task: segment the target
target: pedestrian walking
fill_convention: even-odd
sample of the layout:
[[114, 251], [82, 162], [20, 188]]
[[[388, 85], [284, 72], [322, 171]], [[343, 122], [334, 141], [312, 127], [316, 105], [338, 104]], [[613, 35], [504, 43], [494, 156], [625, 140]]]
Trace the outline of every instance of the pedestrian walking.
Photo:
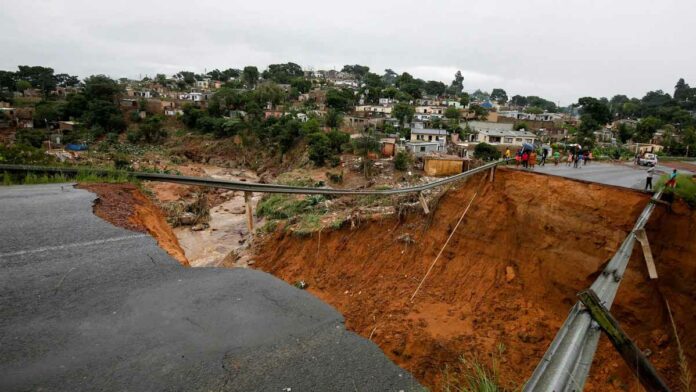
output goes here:
[[645, 188], [646, 192], [648, 189], [652, 191], [652, 183], [654, 172], [654, 167], [649, 167], [647, 170], [647, 175]]
[[516, 168], [518, 168], [521, 162], [521, 151], [518, 150], [518, 151], [515, 156], [515, 160]]
[[583, 165], [586, 165], [587, 163], [588, 158], [589, 154], [589, 152], [587, 151], [585, 151], [582, 156]]
[[573, 166], [574, 168], [578, 168], [580, 158], [580, 154], [578, 153], [573, 155]]
[[542, 153], [540, 162], [540, 166], [544, 166], [548, 155], [548, 150], [544, 148], [543, 150], [542, 148]]
[[566, 166], [570, 167], [572, 162], [573, 162], [574, 157], [572, 153], [570, 151], [568, 154], [567, 160], [567, 164]]
[[528, 168], [528, 165], [529, 155], [525, 150], [522, 155], [522, 164], [524, 168]]
[[593, 155], [591, 151], [588, 154], [588, 163], [590, 163], [593, 159]]
[[554, 161], [554, 165], [557, 166], [558, 166], [560, 158], [560, 153], [557, 151], [556, 150], [553, 154]]

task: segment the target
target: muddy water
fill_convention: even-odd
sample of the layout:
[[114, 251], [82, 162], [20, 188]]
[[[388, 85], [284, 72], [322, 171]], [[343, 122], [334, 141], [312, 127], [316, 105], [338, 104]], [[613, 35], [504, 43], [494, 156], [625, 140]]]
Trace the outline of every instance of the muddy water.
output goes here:
[[[203, 267], [220, 266], [225, 258], [232, 252], [236, 252], [240, 255], [240, 259], [235, 265], [244, 267], [248, 258], [247, 251], [249, 244], [249, 232], [247, 227], [243, 192], [235, 192], [231, 191], [223, 195], [227, 201], [211, 208], [209, 226], [206, 230], [192, 231], [190, 227], [180, 227], [173, 229], [192, 267]], [[241, 170], [202, 166], [205, 175], [217, 179], [256, 182], [258, 179], [254, 172]], [[252, 207], [256, 205], [262, 194], [255, 194], [252, 199]], [[262, 223], [254, 217], [254, 228]]]

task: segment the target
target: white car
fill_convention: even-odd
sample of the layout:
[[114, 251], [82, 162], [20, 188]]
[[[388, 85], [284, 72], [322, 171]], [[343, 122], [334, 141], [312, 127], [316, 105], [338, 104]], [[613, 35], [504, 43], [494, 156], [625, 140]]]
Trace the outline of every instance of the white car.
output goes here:
[[646, 153], [643, 157], [639, 158], [639, 162], [638, 160], [639, 165], [644, 166], [656, 166], [658, 162], [657, 157], [655, 154], [650, 153]]

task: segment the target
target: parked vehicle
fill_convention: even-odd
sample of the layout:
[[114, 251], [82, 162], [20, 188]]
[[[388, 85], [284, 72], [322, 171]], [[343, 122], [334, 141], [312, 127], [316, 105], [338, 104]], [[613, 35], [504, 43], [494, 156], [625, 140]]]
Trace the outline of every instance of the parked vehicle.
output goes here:
[[644, 166], [656, 166], [658, 162], [657, 157], [655, 154], [651, 153], [646, 153], [643, 155], [644, 156], [639, 158], [638, 163], [639, 165]]

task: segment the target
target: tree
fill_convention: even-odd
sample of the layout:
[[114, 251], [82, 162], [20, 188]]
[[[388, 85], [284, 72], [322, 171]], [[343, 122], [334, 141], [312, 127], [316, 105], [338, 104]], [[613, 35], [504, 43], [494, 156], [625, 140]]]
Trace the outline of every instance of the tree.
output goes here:
[[397, 170], [404, 171], [408, 170], [408, 168], [410, 164], [410, 158], [408, 154], [405, 150], [401, 150], [396, 153], [396, 154], [394, 158], [394, 168]]
[[94, 75], [85, 79], [85, 85], [84, 94], [88, 100], [101, 100], [110, 102], [114, 102], [122, 90], [120, 85], [112, 79], [104, 75]]
[[353, 140], [353, 146], [354, 152], [362, 158], [362, 166], [365, 178], [368, 178], [370, 174], [370, 170], [372, 162], [369, 158], [371, 152], [378, 152], [380, 145], [379, 140], [376, 138], [372, 129], [369, 128], [361, 132], [361, 136]]
[[187, 85], [191, 85], [195, 84], [196, 80], [194, 72], [186, 71], [180, 71], [174, 76], [178, 79], [182, 81]]
[[400, 125], [403, 127], [405, 123], [410, 122], [415, 114], [415, 110], [413, 106], [405, 102], [399, 102], [393, 106], [392, 111], [392, 116], [398, 120]]
[[655, 117], [650, 116], [640, 120], [636, 126], [634, 137], [634, 141], [643, 143], [650, 142], [655, 133], [663, 124], [661, 120]]
[[309, 135], [308, 134], [309, 159], [313, 162], [318, 166], [322, 166], [325, 162], [331, 155], [330, 141], [328, 136], [322, 132], [315, 132]]
[[453, 121], [458, 123], [459, 120], [461, 115], [460, 110], [452, 106], [449, 106], [445, 111], [444, 116], [449, 119]]
[[343, 116], [342, 116], [340, 111], [336, 109], [332, 108], [330, 108], [327, 112], [325, 118], [325, 124], [327, 127], [334, 128], [338, 128], [342, 124]]
[[17, 80], [15, 87], [17, 91], [24, 93], [24, 91], [31, 88], [32, 87], [31, 83], [25, 80]]
[[488, 113], [487, 109], [477, 104], [470, 104], [469, 109], [473, 111], [475, 115], [475, 117], [479, 119], [483, 119], [487, 118]]
[[356, 65], [358, 64], [354, 65], [346, 65], [342, 68], [341, 72], [349, 73], [351, 74], [359, 80], [362, 80], [368, 73], [370, 68], [367, 66]]
[[629, 140], [633, 138], [635, 132], [635, 128], [632, 127], [625, 123], [620, 123], [618, 129], [618, 133], [619, 139], [621, 143], [625, 143], [629, 141]]
[[426, 83], [424, 87], [425, 93], [428, 95], [440, 96], [444, 94], [447, 88], [445, 84], [439, 81], [435, 81], [431, 80]]
[[326, 98], [326, 102], [329, 107], [345, 112], [352, 108], [355, 98], [354, 94], [351, 90], [347, 89], [331, 89], [327, 91]]
[[507, 94], [504, 89], [500, 88], [494, 88], [491, 93], [490, 97], [493, 101], [494, 100], [500, 104], [504, 104], [508, 101], [508, 97]]
[[273, 64], [269, 65], [268, 69], [262, 73], [262, 77], [267, 80], [271, 80], [277, 83], [284, 84], [289, 84], [293, 79], [304, 76], [304, 73], [299, 65], [291, 62], [281, 64]]
[[470, 97], [468, 93], [464, 92], [461, 95], [460, 100], [460, 104], [464, 107], [466, 107], [470, 102]]
[[458, 70], [455, 74], [454, 80], [453, 80], [451, 84], [447, 90], [447, 93], [453, 96], [457, 96], [463, 92], [463, 84], [464, 78], [461, 72], [461, 71]]
[[474, 157], [485, 161], [496, 160], [500, 158], [501, 154], [499, 150], [494, 146], [483, 142], [477, 144], [474, 149]]
[[257, 67], [253, 66], [247, 66], [243, 69], [241, 78], [245, 85], [249, 88], [254, 88], [258, 82], [259, 74]]
[[385, 69], [385, 73], [382, 77], [383, 82], [387, 85], [391, 85], [395, 84], [397, 77], [398, 79], [398, 74], [394, 71], [391, 69]]
[[32, 87], [39, 89], [43, 92], [45, 96], [55, 89], [57, 83], [54, 77], [54, 71], [52, 68], [39, 66], [25, 66], [20, 65], [15, 75], [17, 80], [25, 80], [31, 83]]
[[515, 130], [530, 130], [530, 129], [529, 125], [525, 122], [522, 121], [515, 124], [513, 128]]
[[515, 95], [511, 98], [510, 103], [513, 105], [519, 107], [525, 107], [527, 104], [527, 98], [523, 96], [519, 95]]
[[139, 128], [139, 132], [143, 140], [147, 143], [157, 143], [164, 139], [167, 135], [166, 131], [163, 128], [163, 120], [161, 116], [154, 116], [146, 118]]
[[308, 80], [303, 77], [298, 77], [291, 80], [290, 85], [294, 88], [300, 93], [305, 93], [309, 92], [312, 87], [312, 81]]

